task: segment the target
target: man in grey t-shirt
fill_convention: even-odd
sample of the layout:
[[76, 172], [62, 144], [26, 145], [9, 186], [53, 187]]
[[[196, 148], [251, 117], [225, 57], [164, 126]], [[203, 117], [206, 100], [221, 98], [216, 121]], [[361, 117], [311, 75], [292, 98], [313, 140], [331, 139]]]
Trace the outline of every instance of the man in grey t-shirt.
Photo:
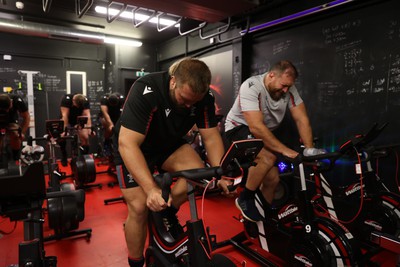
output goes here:
[[241, 86], [237, 97], [226, 119], [225, 124], [226, 137], [231, 142], [237, 140], [253, 138], [263, 139], [264, 147], [257, 156], [256, 161], [257, 165], [249, 169], [248, 178], [244, 189], [236, 200], [236, 206], [240, 209], [242, 214], [246, 219], [254, 222], [263, 220], [263, 218], [256, 208], [254, 200], [256, 190], [260, 188], [266, 201], [270, 203], [272, 202], [275, 189], [279, 182], [279, 175], [277, 167], [275, 167], [276, 153], [293, 158], [299, 154], [285, 145], [275, 136], [273, 132], [281, 123], [285, 115], [286, 110], [289, 109], [294, 120], [303, 143], [306, 148], [313, 148], [313, 140], [312, 131], [305, 106], [294, 85], [295, 80], [299, 73], [290, 61], [280, 61], [273, 66], [269, 72], [248, 78]]

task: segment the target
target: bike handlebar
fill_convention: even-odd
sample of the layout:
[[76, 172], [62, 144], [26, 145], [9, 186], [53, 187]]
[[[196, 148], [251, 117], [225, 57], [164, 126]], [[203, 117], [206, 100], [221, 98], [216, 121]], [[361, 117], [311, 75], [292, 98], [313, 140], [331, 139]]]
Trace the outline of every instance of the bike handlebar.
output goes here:
[[[170, 187], [173, 181], [173, 178], [182, 177], [185, 179], [194, 183], [199, 182], [204, 179], [207, 179], [215, 177], [218, 181], [222, 175], [229, 174], [233, 169], [228, 169], [224, 170], [220, 165], [215, 167], [210, 167], [202, 168], [190, 169], [174, 172], [168, 172], [156, 175], [154, 178], [159, 187], [162, 189], [162, 196], [167, 203], [170, 191]], [[244, 163], [239, 166], [243, 169], [246, 169], [254, 165], [253, 161], [252, 162]]]
[[[341, 148], [339, 151], [329, 152], [321, 154], [310, 156], [305, 156], [300, 154], [295, 158], [291, 158], [283, 156], [286, 161], [298, 165], [302, 163], [316, 167], [321, 171], [331, 170], [335, 164], [338, 159], [349, 153], [350, 149], [343, 150]], [[361, 160], [365, 162], [371, 160], [371, 158], [376, 158], [385, 157], [389, 154], [387, 150], [391, 148], [400, 147], [400, 144], [395, 144], [391, 145], [387, 145], [375, 147], [376, 146], [356, 146], [361, 152], [366, 152]]]
[[[316, 155], [309, 156], [305, 156], [301, 154], [299, 154], [294, 158], [283, 156], [285, 160], [296, 165], [303, 163], [307, 165], [315, 166], [316, 167], [321, 171], [332, 169], [335, 164], [335, 163], [339, 158], [343, 156], [343, 153], [336, 151], [334, 152], [329, 152]], [[328, 160], [328, 162], [323, 162], [323, 160]]]
[[182, 177], [188, 180], [193, 180], [193, 181], [210, 178], [213, 177], [218, 177], [223, 174], [222, 168], [220, 167], [210, 167], [206, 168], [201, 168], [184, 170], [170, 173], [165, 173], [160, 175], [164, 178], [169, 179], [170, 179], [178, 177]]
[[373, 158], [377, 159], [378, 158], [387, 157], [389, 153], [388, 149], [393, 149], [397, 147], [400, 147], [400, 144], [394, 144], [390, 145], [374, 146], [368, 146], [368, 147], [362, 149], [366, 152], [365, 159], [363, 160], [367, 161]]

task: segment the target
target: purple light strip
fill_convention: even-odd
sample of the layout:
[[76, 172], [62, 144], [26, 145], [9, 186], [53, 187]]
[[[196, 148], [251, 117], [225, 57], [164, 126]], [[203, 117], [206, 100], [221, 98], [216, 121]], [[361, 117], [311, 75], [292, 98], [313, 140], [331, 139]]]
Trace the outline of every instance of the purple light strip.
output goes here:
[[293, 20], [299, 18], [312, 14], [325, 10], [326, 10], [339, 5], [354, 1], [355, 0], [337, 0], [326, 4], [303, 11], [284, 17], [265, 23], [255, 26], [250, 28], [248, 32], [250, 33], [276, 25]]

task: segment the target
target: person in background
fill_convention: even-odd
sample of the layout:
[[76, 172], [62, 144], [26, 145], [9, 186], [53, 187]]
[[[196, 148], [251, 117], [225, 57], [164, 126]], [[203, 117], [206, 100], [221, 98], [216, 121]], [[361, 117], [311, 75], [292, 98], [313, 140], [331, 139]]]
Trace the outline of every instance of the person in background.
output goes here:
[[[78, 133], [81, 146], [84, 154], [89, 154], [89, 136], [91, 133], [90, 126], [91, 128], [91, 122], [90, 105], [88, 100], [86, 96], [82, 94], [67, 94], [62, 97], [60, 108], [61, 118], [64, 122], [64, 127], [75, 127], [78, 123], [77, 118], [80, 116], [85, 116], [89, 118], [85, 126], [89, 129], [81, 129]], [[62, 157], [61, 162], [63, 167], [68, 165], [66, 146], [66, 142], [62, 140], [59, 144], [61, 149]]]
[[244, 189], [235, 201], [236, 205], [246, 219], [254, 222], [264, 220], [254, 202], [256, 190], [260, 189], [266, 201], [272, 203], [275, 189], [279, 182], [278, 168], [274, 165], [278, 154], [293, 158], [299, 154], [280, 141], [281, 136], [275, 136], [275, 131], [281, 123], [287, 110], [289, 110], [305, 148], [304, 153], [322, 153], [313, 148], [313, 138], [311, 126], [305, 105], [294, 84], [298, 74], [294, 65], [289, 61], [283, 60], [272, 66], [271, 70], [261, 75], [253, 76], [242, 83], [237, 97], [227, 116], [225, 123], [225, 136], [231, 142], [236, 140], [256, 138], [263, 140], [264, 146], [256, 158], [257, 165], [249, 169], [248, 177]]
[[100, 103], [101, 104], [99, 117], [103, 127], [104, 131], [104, 150], [112, 151], [111, 146], [112, 142], [111, 137], [113, 134], [113, 130], [120, 116], [125, 99], [124, 96], [119, 93], [113, 93], [111, 94], [106, 94], [101, 98]]
[[[125, 225], [125, 236], [129, 255], [128, 259], [129, 265], [135, 267], [144, 265], [143, 253], [147, 234], [147, 224], [148, 210], [162, 213], [165, 228], [175, 238], [183, 232], [176, 215], [181, 204], [186, 201], [187, 185], [185, 179], [180, 179], [172, 186], [171, 197], [167, 202], [162, 198], [161, 190], [154, 180], [152, 175], [155, 170], [171, 172], [188, 169], [204, 167], [204, 163], [196, 152], [184, 139], [187, 132], [196, 124], [208, 154], [208, 158], [212, 166], [218, 166], [223, 155], [224, 148], [221, 136], [218, 130], [214, 104], [215, 100], [210, 90], [211, 73], [208, 67], [204, 62], [194, 58], [185, 58], [180, 61], [176, 62], [169, 68], [169, 72], [161, 72], [149, 74], [137, 80], [133, 85], [125, 102], [121, 116], [117, 125], [114, 143], [118, 143], [118, 148], [122, 161], [118, 162], [118, 157], [115, 158], [118, 177], [123, 196], [128, 206], [128, 215]], [[227, 187], [230, 182], [226, 180], [221, 180], [218, 184], [225, 193], [229, 194]]]
[[[25, 138], [26, 133], [29, 127], [30, 119], [30, 115], [27, 106], [25, 102], [20, 96], [11, 94], [0, 94], [0, 125], [1, 129], [7, 129], [10, 141], [10, 145], [12, 152], [13, 160], [19, 160], [22, 142]], [[4, 141], [1, 138], [0, 142]]]

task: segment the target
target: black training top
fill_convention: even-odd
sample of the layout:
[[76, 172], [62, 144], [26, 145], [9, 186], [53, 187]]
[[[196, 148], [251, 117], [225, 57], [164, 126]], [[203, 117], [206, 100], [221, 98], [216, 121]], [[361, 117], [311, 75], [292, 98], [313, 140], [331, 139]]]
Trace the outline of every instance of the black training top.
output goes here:
[[177, 108], [171, 99], [169, 85], [170, 77], [167, 72], [159, 72], [147, 75], [137, 80], [133, 85], [125, 102], [119, 123], [116, 128], [117, 136], [119, 132], [121, 125], [129, 129], [140, 133], [146, 135], [144, 142], [141, 147], [142, 151], [152, 153], [166, 151], [181, 141], [188, 131], [196, 124], [198, 128], [208, 128], [217, 126], [217, 121], [215, 115], [214, 96], [210, 90], [202, 100], [198, 102], [189, 109]]
[[18, 119], [19, 115], [18, 113], [22, 113], [28, 111], [28, 108], [25, 102], [20, 96], [11, 94], [9, 96], [12, 102], [12, 107], [8, 112], [8, 122], [11, 123], [18, 123]]
[[62, 98], [61, 103], [61, 107], [64, 107], [69, 108], [69, 112], [68, 121], [71, 126], [73, 126], [77, 124], [77, 117], [82, 115], [84, 110], [89, 109], [90, 109], [90, 105], [88, 100], [87, 97], [83, 107], [84, 108], [79, 108], [73, 105], [72, 101], [74, 94], [67, 94]]
[[[108, 110], [108, 113], [111, 119], [111, 120], [114, 124], [115, 125], [120, 116], [124, 102], [125, 102], [125, 98], [121, 95], [117, 93], [114, 94], [118, 96], [118, 104], [115, 106], [110, 105], [109, 101], [109, 97], [111, 94], [104, 94], [100, 100], [100, 104], [103, 105], [107, 106]], [[102, 112], [99, 113], [102, 115]]]

